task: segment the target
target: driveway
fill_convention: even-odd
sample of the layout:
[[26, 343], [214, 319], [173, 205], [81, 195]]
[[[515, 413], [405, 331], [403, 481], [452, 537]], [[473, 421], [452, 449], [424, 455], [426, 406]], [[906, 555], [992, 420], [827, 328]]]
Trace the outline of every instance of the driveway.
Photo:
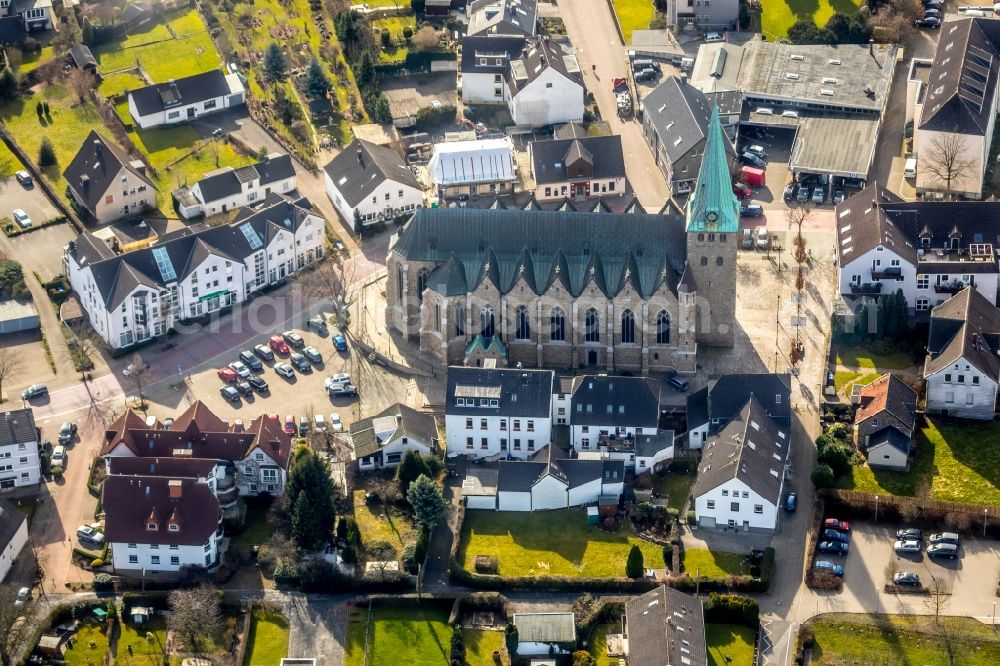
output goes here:
[[308, 658], [315, 659], [317, 666], [339, 666], [344, 663], [344, 652], [346, 642], [347, 614], [346, 603], [343, 599], [295, 594], [288, 594], [283, 607], [284, 616], [288, 619], [290, 627], [288, 657]]
[[13, 177], [0, 180], [0, 202], [3, 202], [3, 207], [0, 211], [0, 217], [10, 217], [14, 209], [23, 209], [36, 224], [60, 215], [58, 210], [45, 196], [40, 188], [34, 185], [27, 188], [23, 186]]

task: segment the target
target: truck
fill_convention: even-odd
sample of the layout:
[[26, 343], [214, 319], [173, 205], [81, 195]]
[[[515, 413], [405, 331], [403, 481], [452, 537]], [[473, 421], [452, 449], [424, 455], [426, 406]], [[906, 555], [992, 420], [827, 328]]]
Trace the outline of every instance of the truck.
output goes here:
[[742, 166], [740, 169], [740, 178], [742, 182], [755, 187], [761, 187], [765, 185], [766, 176], [764, 170], [748, 166]]

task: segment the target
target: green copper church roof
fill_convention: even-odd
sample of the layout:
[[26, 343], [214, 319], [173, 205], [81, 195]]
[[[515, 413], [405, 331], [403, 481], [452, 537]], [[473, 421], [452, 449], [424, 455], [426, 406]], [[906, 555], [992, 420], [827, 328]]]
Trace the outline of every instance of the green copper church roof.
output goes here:
[[686, 232], [721, 232], [737, 233], [739, 229], [740, 215], [739, 202], [733, 193], [729, 162], [726, 147], [726, 139], [723, 134], [717, 105], [713, 104], [704, 153], [696, 185], [689, 198], [686, 213]]

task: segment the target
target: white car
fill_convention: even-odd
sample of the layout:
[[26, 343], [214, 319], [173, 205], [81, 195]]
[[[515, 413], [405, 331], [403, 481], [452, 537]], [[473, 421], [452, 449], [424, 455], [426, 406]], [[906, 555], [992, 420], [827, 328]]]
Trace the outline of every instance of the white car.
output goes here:
[[331, 413], [330, 420], [331, 429], [335, 432], [343, 432], [343, 424], [338, 413]]
[[705, 42], [708, 43], [720, 42], [723, 41], [723, 34], [716, 32], [710, 32], [705, 34]]
[[324, 387], [328, 389], [335, 384], [339, 384], [350, 383], [350, 377], [348, 373], [337, 373], [325, 379], [324, 383]]
[[318, 413], [314, 415], [314, 419], [313, 430], [316, 432], [326, 432], [326, 425], [325, 418], [323, 414]]
[[913, 540], [899, 540], [894, 543], [894, 549], [896, 553], [919, 553], [921, 550], [921, 545], [919, 541]]
[[29, 216], [24, 210], [20, 209], [14, 209], [12, 214], [14, 219], [20, 227], [27, 228], [32, 226], [32, 221]]
[[291, 365], [282, 361], [281, 363], [277, 363], [274, 367], [274, 369], [278, 374], [287, 378], [293, 377], [295, 373]]

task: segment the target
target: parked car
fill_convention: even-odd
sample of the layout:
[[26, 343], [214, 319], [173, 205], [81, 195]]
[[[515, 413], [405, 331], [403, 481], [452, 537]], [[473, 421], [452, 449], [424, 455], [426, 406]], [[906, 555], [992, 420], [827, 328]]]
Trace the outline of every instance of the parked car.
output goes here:
[[35, 398], [47, 396], [48, 392], [47, 386], [43, 384], [34, 384], [22, 391], [21, 396], [22, 400], [28, 401]]
[[795, 512], [797, 508], [797, 493], [793, 492], [789, 492], [785, 499], [784, 506], [785, 511], [790, 512]]
[[334, 383], [327, 388], [330, 397], [337, 397], [356, 396], [358, 392], [356, 387], [349, 383]]
[[845, 199], [845, 192], [842, 190], [835, 190], [832, 201], [836, 205], [843, 203]]
[[297, 430], [295, 423], [295, 419], [293, 415], [286, 415], [284, 423], [284, 432], [289, 435], [294, 435]]
[[227, 384], [220, 388], [220, 393], [224, 399], [230, 402], [240, 402], [240, 393], [234, 386]]
[[914, 540], [896, 540], [893, 547], [895, 552], [900, 554], [915, 553], [919, 553], [921, 550], [921, 542]]
[[825, 190], [821, 187], [816, 187], [813, 191], [812, 197], [811, 199], [813, 203], [818, 205], [824, 203], [825, 199]]
[[914, 528], [905, 528], [896, 531], [896, 538], [900, 540], [915, 540], [919, 541], [923, 539], [921, 530]]
[[274, 354], [271, 348], [263, 344], [258, 344], [253, 349], [254, 354], [260, 359], [264, 361], [274, 361]]
[[758, 226], [755, 233], [756, 241], [756, 247], [761, 250], [767, 250], [770, 246], [770, 237], [766, 227], [764, 226]]
[[254, 352], [250, 350], [244, 350], [240, 352], [239, 357], [240, 361], [250, 368], [251, 371], [256, 372], [261, 372], [263, 369], [263, 365], [260, 359], [256, 356]]
[[235, 370], [227, 366], [217, 369], [217, 375], [222, 382], [231, 383], [236, 381], [239, 376]]
[[667, 384], [679, 392], [686, 392], [689, 388], [689, 382], [683, 378], [676, 375], [670, 377], [666, 379]]
[[810, 190], [808, 186], [803, 185], [799, 187], [796, 196], [796, 202], [803, 203], [809, 200], [810, 194]]
[[947, 532], [942, 532], [938, 533], [935, 533], [929, 536], [929, 543], [934, 544], [943, 543], [952, 544], [957, 546], [960, 542], [960, 537], [957, 533]]
[[298, 431], [298, 435], [303, 436], [309, 432], [310, 426], [309, 420], [307, 416], [301, 416], [299, 420]]
[[71, 422], [63, 422], [60, 427], [57, 438], [59, 443], [65, 445], [71, 443], [78, 430], [77, 425]]
[[936, 543], [929, 546], [926, 551], [928, 556], [933, 559], [943, 558], [950, 559], [955, 559], [958, 555], [958, 546], [951, 543]]
[[915, 26], [920, 27], [925, 27], [933, 29], [939, 27], [941, 22], [939, 18], [933, 17], [924, 17], [915, 21]]
[[743, 228], [742, 232], [742, 236], [741, 247], [745, 250], [752, 250], [754, 246], [754, 240], [753, 233], [752, 229]]
[[98, 545], [102, 545], [104, 541], [104, 535], [96, 529], [87, 525], [82, 525], [77, 528], [76, 532], [77, 538], [83, 541]]
[[252, 374], [250, 368], [245, 364], [240, 361], [236, 361], [229, 364], [229, 368], [233, 370], [239, 377], [245, 380], [249, 378]]
[[741, 163], [748, 164], [757, 168], [766, 168], [766, 162], [759, 157], [749, 152], [743, 152], [739, 159]]
[[849, 550], [849, 545], [841, 541], [824, 541], [819, 543], [817, 548], [818, 552], [839, 555], [847, 555]]
[[850, 526], [847, 521], [841, 521], [837, 519], [833, 518], [825, 519], [822, 527], [838, 530], [845, 532], [850, 532]]
[[822, 560], [815, 562], [814, 568], [816, 571], [828, 573], [841, 577], [844, 575], [844, 567], [828, 561]]
[[317, 348], [310, 346], [306, 346], [302, 351], [302, 355], [306, 358], [312, 363], [319, 365], [323, 362], [322, 355]]
[[314, 415], [313, 429], [317, 432], [325, 432], [327, 428], [325, 417], [322, 413], [318, 413]]
[[270, 337], [268, 341], [268, 345], [272, 351], [278, 354], [285, 355], [289, 354], [289, 347], [285, 340], [280, 336], [275, 335]]
[[849, 537], [846, 533], [832, 529], [824, 529], [820, 537], [822, 540], [831, 541], [840, 541], [845, 543], [849, 541]]
[[253, 395], [253, 388], [248, 380], [239, 380], [235, 385], [236, 390], [244, 397], [248, 397]]
[[783, 194], [783, 198], [786, 203], [791, 202], [795, 198], [796, 192], [796, 186], [791, 183], [785, 186]]
[[331, 429], [335, 432], [342, 432], [344, 428], [340, 417], [338, 413], [331, 413], [330, 420]]
[[328, 332], [328, 328], [325, 320], [320, 314], [311, 318], [307, 322], [308, 329], [325, 336]]
[[55, 467], [60, 467], [65, 470], [67, 464], [66, 449], [64, 445], [58, 445], [53, 450], [50, 460], [50, 468]]
[[259, 393], [264, 393], [268, 391], [269, 387], [266, 381], [261, 377], [253, 376], [246, 381], [251, 387]]
[[723, 36], [718, 32], [708, 32], [705, 36], [705, 42], [708, 43], [719, 42], [723, 41]]
[[312, 371], [312, 367], [308, 359], [303, 354], [296, 352], [290, 354], [289, 361], [295, 368], [297, 370], [302, 373], [307, 373]]
[[940, 20], [940, 15], [941, 13], [939, 9], [935, 8], [925, 8], [924, 15], [924, 19], [931, 18], [936, 18]]
[[288, 345], [295, 349], [301, 349], [306, 345], [301, 335], [293, 331], [287, 331], [282, 334], [283, 339], [287, 342]]
[[27, 228], [32, 226], [32, 221], [29, 215], [23, 209], [14, 209], [12, 213], [13, 218], [18, 225], [23, 228]]
[[344, 352], [348, 351], [346, 339], [342, 334], [338, 333], [333, 336], [333, 345], [336, 351], [340, 352]]
[[733, 184], [732, 189], [733, 193], [740, 199], [747, 199], [752, 198], [753, 194], [752, 189], [742, 182], [737, 182]]
[[324, 382], [324, 386], [328, 389], [332, 384], [339, 383], [350, 383], [351, 379], [349, 373], [336, 373], [328, 377]]
[[762, 206], [758, 204], [749, 204], [741, 206], [740, 215], [743, 217], [761, 218], [764, 214], [764, 210]]
[[767, 154], [763, 146], [758, 145], [754, 144], [745, 147], [745, 151], [749, 152], [757, 156], [762, 159], [766, 159]]
[[15, 607], [19, 607], [24, 605], [32, 599], [31, 589], [28, 587], [21, 587], [16, 596], [14, 604]]
[[636, 81], [642, 82], [655, 80], [658, 76], [658, 72], [654, 69], [650, 68], [641, 70], [635, 73], [634, 77]]
[[919, 575], [917, 573], [909, 571], [897, 572], [893, 577], [893, 583], [898, 586], [921, 586]]
[[29, 172], [22, 170], [18, 170], [15, 174], [16, 179], [22, 186], [27, 187], [31, 186], [33, 183], [33, 179]]
[[279, 362], [274, 367], [275, 371], [280, 375], [287, 378], [290, 378], [294, 377], [294, 370], [290, 364], [283, 362]]

